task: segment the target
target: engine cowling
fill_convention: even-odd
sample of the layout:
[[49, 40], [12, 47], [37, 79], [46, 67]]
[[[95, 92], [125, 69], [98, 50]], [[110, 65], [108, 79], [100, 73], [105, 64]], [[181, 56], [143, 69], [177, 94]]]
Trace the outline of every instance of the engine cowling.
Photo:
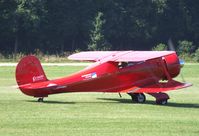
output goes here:
[[166, 63], [167, 68], [169, 75], [173, 78], [177, 76], [180, 72], [181, 67], [182, 65], [176, 53], [174, 53], [170, 55], [164, 57], [164, 59]]

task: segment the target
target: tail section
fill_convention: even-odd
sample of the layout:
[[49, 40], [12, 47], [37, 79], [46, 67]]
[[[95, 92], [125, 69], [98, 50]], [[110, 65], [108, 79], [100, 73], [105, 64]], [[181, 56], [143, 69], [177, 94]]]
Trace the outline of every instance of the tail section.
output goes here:
[[33, 83], [39, 82], [46, 81], [48, 80], [44, 72], [40, 62], [35, 56], [29, 55], [31, 56], [27, 56], [21, 59], [16, 68], [16, 79], [17, 83], [19, 86], [24, 84]]

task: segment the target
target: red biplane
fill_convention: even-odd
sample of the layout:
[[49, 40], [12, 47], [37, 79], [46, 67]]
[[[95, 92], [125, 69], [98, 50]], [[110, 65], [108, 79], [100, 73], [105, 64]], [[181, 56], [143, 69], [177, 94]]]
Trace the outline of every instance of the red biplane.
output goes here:
[[134, 102], [143, 103], [146, 99], [144, 93], [151, 95], [156, 98], [156, 104], [166, 104], [169, 97], [165, 92], [166, 91], [174, 90], [191, 86], [191, 84], [187, 83], [182, 83], [171, 79], [175, 77], [179, 74], [184, 62], [180, 60], [174, 51], [90, 51], [88, 52], [82, 52], [74, 54], [68, 57], [69, 59], [74, 60], [80, 60], [96, 62], [91, 64], [91, 65], [80, 71], [67, 77], [52, 80], [48, 80], [43, 70], [39, 60], [34, 56], [27, 56], [21, 59], [16, 68], [16, 80], [20, 90], [25, 94], [30, 96], [37, 97], [39, 101], [43, 101], [43, 97], [48, 97], [48, 95], [60, 93], [79, 92], [97, 92], [120, 93], [125, 93], [129, 94]]

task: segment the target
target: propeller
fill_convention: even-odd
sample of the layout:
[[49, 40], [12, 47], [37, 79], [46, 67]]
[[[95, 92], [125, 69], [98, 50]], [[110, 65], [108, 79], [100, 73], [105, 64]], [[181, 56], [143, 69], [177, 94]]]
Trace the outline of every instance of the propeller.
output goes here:
[[168, 43], [168, 47], [170, 51], [176, 51], [173, 43], [171, 39], [172, 38], [169, 38]]
[[[175, 47], [173, 43], [171, 38], [169, 38], [168, 43], [168, 47], [170, 51], [176, 51], [175, 48]], [[181, 68], [184, 66], [185, 62], [184, 60], [179, 58], [179, 61]], [[184, 76], [183, 76], [182, 72], [180, 72], [180, 76], [183, 82], [185, 82]]]
[[9, 87], [16, 89], [20, 88], [19, 87], [18, 85], [12, 85]]

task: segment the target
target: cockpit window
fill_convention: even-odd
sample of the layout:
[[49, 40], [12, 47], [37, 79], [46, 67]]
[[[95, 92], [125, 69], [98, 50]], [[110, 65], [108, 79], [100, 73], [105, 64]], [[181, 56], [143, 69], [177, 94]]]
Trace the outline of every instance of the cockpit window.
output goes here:
[[120, 62], [119, 61], [118, 66], [119, 69], [131, 66], [138, 64], [140, 64], [140, 62]]
[[120, 69], [128, 66], [128, 62], [119, 62], [118, 65], [119, 70]]

